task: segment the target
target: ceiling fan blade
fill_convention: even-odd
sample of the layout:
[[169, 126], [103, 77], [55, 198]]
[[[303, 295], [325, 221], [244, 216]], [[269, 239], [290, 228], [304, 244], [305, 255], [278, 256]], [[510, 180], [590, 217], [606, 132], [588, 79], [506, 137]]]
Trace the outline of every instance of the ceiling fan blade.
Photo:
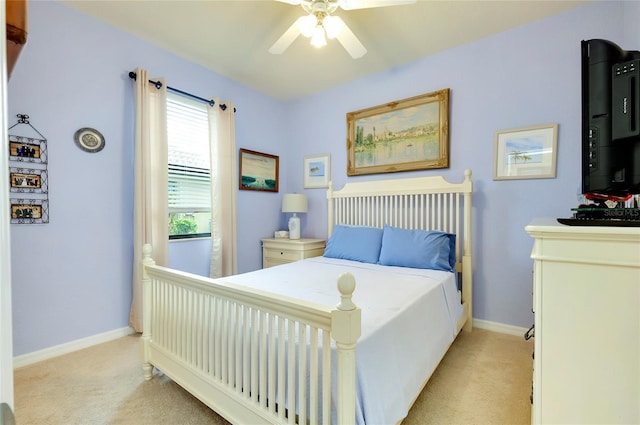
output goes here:
[[341, 30], [336, 37], [338, 40], [352, 57], [354, 59], [360, 58], [367, 53], [366, 49], [359, 40], [345, 23], [339, 17], [335, 16], [333, 17], [341, 20], [342, 22], [342, 26]]
[[[416, 2], [416, 0], [339, 0], [340, 7], [344, 10], [351, 10], [360, 9], [381, 7], [403, 5], [408, 4], [412, 4]], [[277, 0], [280, 1], [285, 1], [283, 0]]]
[[269, 52], [273, 54], [282, 54], [295, 40], [300, 34], [300, 30], [298, 21], [302, 18], [297, 19], [270, 48]]
[[290, 4], [293, 5], [297, 5], [301, 4], [301, 0], [275, 0], [284, 3]]

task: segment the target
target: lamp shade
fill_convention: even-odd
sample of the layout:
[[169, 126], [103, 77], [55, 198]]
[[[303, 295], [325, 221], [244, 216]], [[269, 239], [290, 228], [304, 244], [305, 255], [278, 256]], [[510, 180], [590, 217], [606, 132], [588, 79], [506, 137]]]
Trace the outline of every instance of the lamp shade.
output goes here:
[[282, 202], [282, 212], [287, 213], [306, 213], [308, 210], [308, 206], [307, 197], [303, 194], [297, 194], [284, 194]]

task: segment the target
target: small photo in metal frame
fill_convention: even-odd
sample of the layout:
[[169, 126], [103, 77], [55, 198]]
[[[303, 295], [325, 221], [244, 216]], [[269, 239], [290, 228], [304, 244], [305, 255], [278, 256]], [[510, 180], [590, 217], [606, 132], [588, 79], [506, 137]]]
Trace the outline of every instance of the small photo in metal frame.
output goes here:
[[11, 199], [11, 224], [43, 224], [49, 222], [48, 199]]
[[10, 191], [17, 193], [48, 193], [48, 187], [47, 170], [45, 169], [17, 168], [15, 167], [10, 167]]
[[12, 135], [9, 135], [9, 160], [12, 161], [36, 163], [47, 163], [47, 157], [46, 140]]
[[102, 134], [98, 131], [94, 129], [90, 128], [82, 128], [77, 130], [74, 136], [75, 141], [79, 148], [87, 152], [93, 153], [101, 151], [105, 145], [105, 140]]

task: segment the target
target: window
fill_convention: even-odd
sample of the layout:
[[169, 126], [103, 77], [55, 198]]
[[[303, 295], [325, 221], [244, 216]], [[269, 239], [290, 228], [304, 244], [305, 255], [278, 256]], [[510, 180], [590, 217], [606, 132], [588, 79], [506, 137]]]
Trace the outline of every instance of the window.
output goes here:
[[211, 231], [210, 160], [208, 118], [206, 104], [169, 91], [167, 98], [168, 167], [169, 239], [180, 239], [198, 237], [210, 237]]

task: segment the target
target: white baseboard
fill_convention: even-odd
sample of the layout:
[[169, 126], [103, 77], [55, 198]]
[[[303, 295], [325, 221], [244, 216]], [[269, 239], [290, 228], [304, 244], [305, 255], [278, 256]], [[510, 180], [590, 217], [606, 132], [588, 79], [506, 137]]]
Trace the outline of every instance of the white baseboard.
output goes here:
[[[46, 360], [78, 350], [126, 336], [135, 332], [131, 327], [125, 327], [119, 329], [88, 337], [19, 356], [14, 357], [13, 362], [14, 368], [23, 367], [35, 363]], [[523, 336], [528, 329], [520, 327], [489, 321], [473, 318], [473, 326], [478, 328], [511, 335], [519, 336]]]
[[524, 328], [506, 324], [495, 322], [478, 319], [473, 318], [473, 326], [478, 328], [511, 335], [520, 336], [524, 338], [524, 334], [527, 332], [528, 328]]
[[72, 352], [129, 335], [135, 332], [132, 328], [128, 327], [118, 329], [114, 330], [73, 341], [22, 355], [14, 357], [13, 362], [14, 369], [25, 366]]

